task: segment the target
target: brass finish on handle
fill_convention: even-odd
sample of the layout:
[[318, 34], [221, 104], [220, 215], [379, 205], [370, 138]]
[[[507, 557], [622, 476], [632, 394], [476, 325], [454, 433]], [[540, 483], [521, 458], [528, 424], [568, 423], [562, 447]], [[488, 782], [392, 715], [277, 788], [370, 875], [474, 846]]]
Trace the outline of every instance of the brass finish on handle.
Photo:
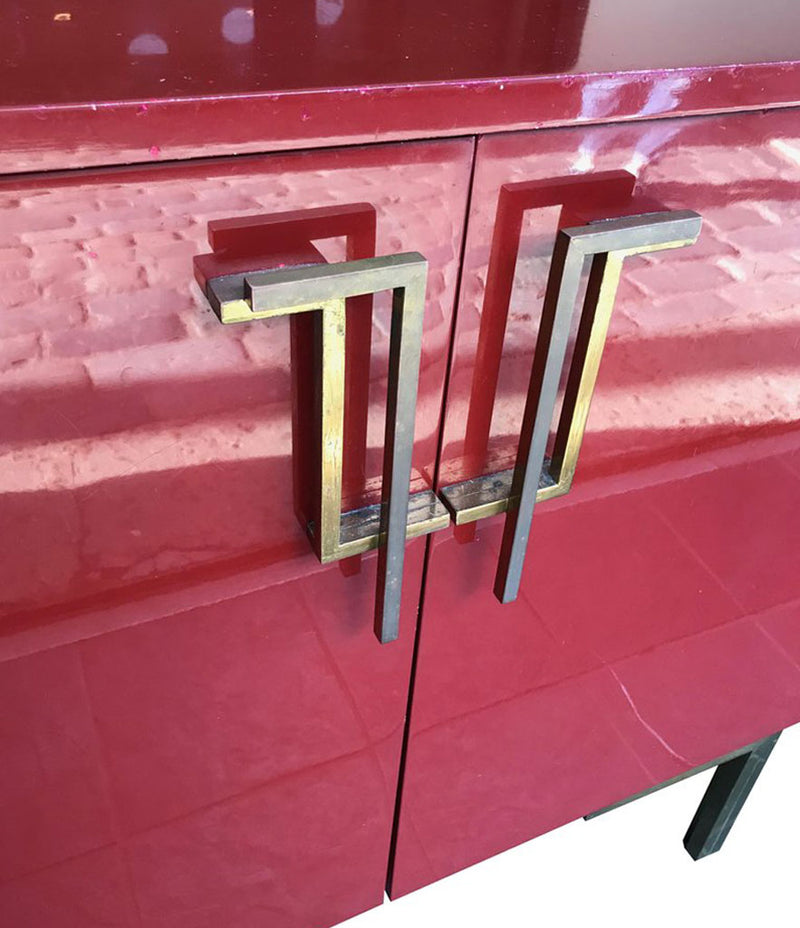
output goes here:
[[[418, 536], [447, 526], [450, 517], [441, 501], [430, 491], [410, 495], [409, 488], [428, 261], [416, 253], [404, 254], [219, 277], [208, 280], [206, 289], [208, 300], [223, 323], [237, 323], [312, 311], [322, 312], [322, 353], [320, 377], [322, 421], [321, 484], [319, 524], [310, 530], [317, 555], [324, 564], [379, 547], [376, 631], [382, 644], [397, 639], [405, 541], [407, 537]], [[342, 514], [341, 508], [344, 419], [345, 299], [384, 290], [393, 292], [382, 494], [382, 503]]]
[[[626, 256], [694, 244], [700, 232], [701, 217], [692, 211], [671, 211], [601, 221], [559, 231], [555, 245], [527, 397], [515, 469], [467, 480], [443, 489], [440, 493], [456, 524], [463, 524], [506, 511], [507, 515], [495, 584], [495, 595], [504, 603], [513, 601], [518, 593], [535, 503], [567, 493], [572, 485], [623, 263]], [[584, 263], [587, 256], [593, 259], [551, 459], [544, 457]]]

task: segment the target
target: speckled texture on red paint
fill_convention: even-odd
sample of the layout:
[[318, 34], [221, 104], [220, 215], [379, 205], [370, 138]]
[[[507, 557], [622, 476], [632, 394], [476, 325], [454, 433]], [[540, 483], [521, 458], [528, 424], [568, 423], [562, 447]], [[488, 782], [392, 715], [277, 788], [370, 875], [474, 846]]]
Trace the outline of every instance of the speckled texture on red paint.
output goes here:
[[628, 0], [523, 0], [508, 14], [490, 0], [431, 5], [421, 0], [342, 4], [332, 18], [314, 3], [256, 5], [242, 32], [232, 34], [225, 18], [233, 12], [225, 0], [197, 4], [189, 0], [98, 8], [84, 0], [74, 3], [71, 22], [54, 22], [46, 7], [19, 17], [14, 5], [0, 9], [10, 67], [0, 67], [0, 173], [154, 160], [153, 145], [167, 159], [443, 136], [629, 118], [647, 118], [800, 103], [800, 76], [796, 40], [800, 22], [800, 7], [785, 0], [762, 0], [756, 20], [749, 0], [707, 0], [702, 4], [661, 0], [635, 4]]

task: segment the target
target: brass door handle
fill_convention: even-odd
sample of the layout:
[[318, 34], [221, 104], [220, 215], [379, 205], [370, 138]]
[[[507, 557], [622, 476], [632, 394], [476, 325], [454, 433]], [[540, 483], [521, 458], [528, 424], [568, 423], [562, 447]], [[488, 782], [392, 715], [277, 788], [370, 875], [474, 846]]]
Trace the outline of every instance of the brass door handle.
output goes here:
[[[315, 552], [323, 564], [379, 548], [375, 627], [382, 644], [398, 638], [405, 538], [426, 534], [449, 525], [449, 512], [431, 490], [411, 495], [409, 490], [428, 263], [418, 252], [346, 261], [335, 264], [317, 264], [212, 277], [203, 281], [208, 301], [223, 324], [248, 323], [272, 317], [311, 312], [321, 312], [322, 352], [316, 376], [321, 408], [320, 502], [318, 523], [308, 526]], [[342, 465], [344, 424], [346, 299], [385, 290], [393, 292], [381, 503], [342, 513]]]
[[[668, 211], [600, 221], [561, 230], [556, 237], [514, 469], [475, 478], [442, 489], [441, 495], [457, 525], [505, 512], [506, 519], [493, 592], [502, 603], [512, 602], [517, 596], [536, 502], [568, 493], [573, 480], [623, 262], [626, 256], [694, 244], [699, 234], [702, 219], [693, 211]], [[584, 263], [587, 257], [593, 258], [551, 459], [544, 457]]]

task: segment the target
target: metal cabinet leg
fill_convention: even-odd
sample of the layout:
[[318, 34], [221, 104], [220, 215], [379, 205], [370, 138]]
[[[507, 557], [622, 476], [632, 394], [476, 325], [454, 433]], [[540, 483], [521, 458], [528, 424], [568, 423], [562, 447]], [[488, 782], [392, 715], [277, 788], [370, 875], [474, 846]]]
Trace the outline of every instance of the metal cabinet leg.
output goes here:
[[779, 732], [756, 744], [751, 751], [720, 764], [712, 779], [684, 838], [684, 846], [692, 858], [696, 860], [719, 851], [744, 804], [779, 736]]

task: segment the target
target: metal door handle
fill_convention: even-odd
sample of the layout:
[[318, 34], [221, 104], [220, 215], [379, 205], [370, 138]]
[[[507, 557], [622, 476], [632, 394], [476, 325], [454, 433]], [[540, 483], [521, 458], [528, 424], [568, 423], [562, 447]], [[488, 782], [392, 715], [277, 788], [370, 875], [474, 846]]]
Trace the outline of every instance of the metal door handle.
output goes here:
[[[517, 596], [536, 502], [568, 493], [573, 480], [623, 262], [626, 256], [694, 244], [699, 234], [702, 219], [693, 211], [668, 211], [593, 222], [581, 227], [562, 229], [557, 236], [552, 259], [514, 469], [475, 478], [444, 488], [440, 493], [456, 524], [463, 524], [503, 512], [507, 512], [494, 590], [501, 603], [512, 602]], [[593, 259], [551, 459], [544, 457], [584, 263], [587, 256]]]
[[[321, 313], [322, 343], [321, 361], [317, 375], [321, 401], [321, 458], [319, 522], [308, 527], [316, 554], [323, 564], [379, 548], [375, 626], [380, 642], [386, 643], [398, 638], [405, 538], [426, 534], [449, 525], [449, 512], [431, 490], [410, 495], [409, 489], [428, 264], [424, 257], [416, 252], [327, 264], [318, 264], [213, 277], [204, 280], [206, 297], [222, 323], [233, 324], [314, 311]], [[381, 503], [343, 513], [341, 504], [344, 415], [346, 299], [385, 290], [393, 292]]]

